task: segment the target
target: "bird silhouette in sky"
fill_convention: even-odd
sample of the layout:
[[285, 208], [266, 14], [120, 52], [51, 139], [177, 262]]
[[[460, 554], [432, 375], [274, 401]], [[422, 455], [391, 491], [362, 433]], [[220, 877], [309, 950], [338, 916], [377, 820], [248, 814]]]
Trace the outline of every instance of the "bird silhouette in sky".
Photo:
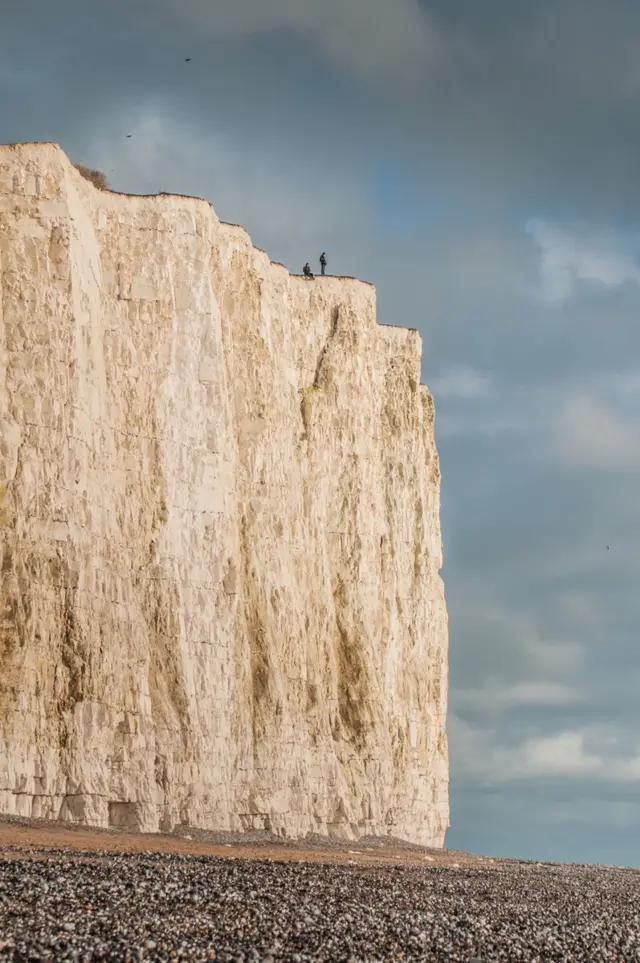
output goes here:
[[190, 62], [191, 60], [191, 58], [185, 58], [185, 62]]

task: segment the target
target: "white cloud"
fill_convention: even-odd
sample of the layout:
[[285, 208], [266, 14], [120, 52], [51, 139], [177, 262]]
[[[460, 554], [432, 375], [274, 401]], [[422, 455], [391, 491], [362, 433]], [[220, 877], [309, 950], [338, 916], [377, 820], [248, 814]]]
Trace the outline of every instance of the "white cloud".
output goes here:
[[640, 781], [640, 747], [637, 739], [631, 753], [624, 753], [624, 746], [630, 741], [611, 725], [588, 725], [577, 731], [563, 732], [551, 737], [531, 740], [525, 744], [522, 771], [527, 778], [536, 775], [589, 773], [601, 781], [630, 782]]
[[539, 219], [531, 219], [525, 227], [539, 249], [540, 261], [539, 271], [543, 298], [553, 302], [564, 301], [577, 293], [580, 285], [586, 283], [605, 288], [617, 287], [627, 282], [640, 283], [640, 271], [633, 253], [620, 237], [609, 232], [585, 231], [573, 234], [557, 226]]
[[608, 471], [640, 466], [640, 436], [637, 427], [622, 415], [588, 395], [577, 395], [568, 399], [557, 413], [553, 425], [551, 437], [551, 454], [556, 462], [571, 467], [599, 471]]
[[505, 709], [524, 707], [561, 707], [589, 702], [587, 695], [568, 685], [547, 681], [530, 681], [508, 685], [503, 680], [497, 679], [480, 688], [456, 689], [453, 697], [455, 705], [465, 710], [478, 710], [489, 714], [502, 713]]
[[527, 675], [549, 676], [566, 673], [573, 674], [583, 667], [584, 653], [582, 646], [576, 642], [567, 640], [543, 638], [541, 634], [535, 617], [527, 612], [514, 611], [498, 606], [486, 606], [483, 611], [477, 613], [476, 618], [481, 617], [486, 624], [494, 627], [495, 636], [517, 651]]
[[443, 42], [431, 19], [416, 0], [339, 0], [217, 0], [181, 0], [179, 7], [174, 0], [164, 0], [172, 9], [177, 8], [181, 17], [188, 14], [195, 18], [199, 26], [214, 36], [249, 36], [289, 29], [312, 41], [326, 56], [366, 77], [415, 76], [425, 67], [441, 63], [444, 56]]
[[441, 398], [460, 400], [473, 400], [486, 397], [491, 393], [491, 384], [488, 378], [471, 368], [467, 367], [458, 367], [449, 369], [430, 381], [430, 387], [436, 399]]
[[477, 780], [481, 785], [488, 786], [552, 775], [561, 776], [573, 776], [586, 774], [597, 775], [603, 761], [585, 749], [585, 737], [583, 732], [562, 732], [549, 737], [531, 738], [516, 746], [505, 746], [498, 743], [496, 730], [491, 728], [473, 727], [453, 713], [449, 713], [449, 738], [453, 765], [465, 781]]
[[595, 774], [602, 768], [603, 760], [597, 756], [585, 750], [585, 733], [578, 731], [567, 731], [549, 737], [528, 740], [522, 748], [522, 752], [507, 751], [504, 755], [512, 761], [511, 775], [517, 777], [530, 777], [548, 775], [570, 775]]
[[486, 787], [553, 777], [572, 779], [586, 776], [599, 782], [624, 783], [640, 781], [640, 751], [624, 754], [619, 734], [610, 727], [586, 726], [573, 730], [564, 730], [549, 736], [542, 736], [525, 739], [520, 745], [500, 745], [496, 728], [473, 727], [451, 711], [448, 724], [452, 764], [462, 782], [479, 784]]

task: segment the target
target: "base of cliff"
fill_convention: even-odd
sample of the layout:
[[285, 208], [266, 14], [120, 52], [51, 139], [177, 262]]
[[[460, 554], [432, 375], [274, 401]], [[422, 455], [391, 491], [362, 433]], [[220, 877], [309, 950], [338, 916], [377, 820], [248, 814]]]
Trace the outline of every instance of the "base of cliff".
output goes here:
[[190, 827], [169, 833], [134, 833], [116, 829], [100, 829], [67, 822], [1, 815], [0, 820], [0, 858], [27, 856], [44, 858], [58, 851], [90, 853], [155, 853], [214, 856], [236, 859], [318, 862], [336, 864], [392, 864], [460, 867], [465, 866], [491, 867], [501, 861], [486, 856], [453, 850], [420, 846], [391, 836], [381, 837], [369, 836], [359, 839], [356, 843], [310, 833], [301, 839], [283, 839], [275, 834], [262, 831], [240, 833], [208, 831]]

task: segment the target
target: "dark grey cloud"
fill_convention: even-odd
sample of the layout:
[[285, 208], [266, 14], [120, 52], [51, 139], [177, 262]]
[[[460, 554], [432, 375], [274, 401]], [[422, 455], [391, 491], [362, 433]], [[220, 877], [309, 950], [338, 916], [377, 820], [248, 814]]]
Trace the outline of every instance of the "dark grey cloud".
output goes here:
[[[366, 4], [358, 0], [325, 0], [320, 4], [312, 0], [271, 0], [270, 4], [249, 0], [188, 0], [179, 7], [179, 18], [191, 17], [198, 28], [207, 30], [212, 37], [252, 37], [282, 32], [293, 34], [300, 42], [309, 44], [330, 60], [369, 80], [391, 80], [397, 82], [416, 80], [442, 61], [445, 54], [442, 42], [427, 10], [422, 8], [416, 0], [398, 0], [391, 6], [383, 0], [370, 0]], [[168, 0], [167, 9], [175, 14], [176, 6], [173, 0]]]
[[[318, 150], [329, 131], [340, 138], [324, 148], [357, 153], [364, 141], [406, 154], [417, 192], [425, 163], [468, 207], [499, 206], [506, 198], [540, 204], [549, 190], [562, 188], [562, 202], [570, 211], [585, 203], [605, 216], [630, 216], [637, 202], [624, 193], [636, 179], [633, 151], [638, 145], [637, 101], [640, 90], [634, 44], [640, 24], [638, 10], [630, 2], [549, 0], [540, 4], [418, 4], [413, 0], [396, 3], [339, 2], [228, 0], [192, 0], [186, 5], [168, 0], [90, 5], [66, 0], [53, 13], [36, 0], [9, 11], [3, 43], [9, 61], [45, 63], [78, 104], [159, 90], [209, 123], [234, 118], [262, 136], [270, 129], [290, 149], [301, 133]], [[194, 56], [187, 80], [181, 55], [187, 47]], [[84, 82], [79, 89], [72, 79], [82, 70]], [[49, 44], [37, 43], [46, 32]]]

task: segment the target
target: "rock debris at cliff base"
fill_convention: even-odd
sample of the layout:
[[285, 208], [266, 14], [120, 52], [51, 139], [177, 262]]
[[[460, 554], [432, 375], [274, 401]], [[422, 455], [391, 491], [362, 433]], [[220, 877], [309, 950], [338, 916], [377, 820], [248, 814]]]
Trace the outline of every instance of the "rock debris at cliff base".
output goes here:
[[183, 960], [264, 963], [319, 961], [371, 963], [375, 961], [564, 961], [635, 961], [640, 959], [638, 904], [640, 897], [640, 872], [613, 868], [495, 861], [493, 868], [336, 865], [302, 862], [255, 861], [179, 854], [36, 851], [16, 851], [0, 857], [0, 960]]

